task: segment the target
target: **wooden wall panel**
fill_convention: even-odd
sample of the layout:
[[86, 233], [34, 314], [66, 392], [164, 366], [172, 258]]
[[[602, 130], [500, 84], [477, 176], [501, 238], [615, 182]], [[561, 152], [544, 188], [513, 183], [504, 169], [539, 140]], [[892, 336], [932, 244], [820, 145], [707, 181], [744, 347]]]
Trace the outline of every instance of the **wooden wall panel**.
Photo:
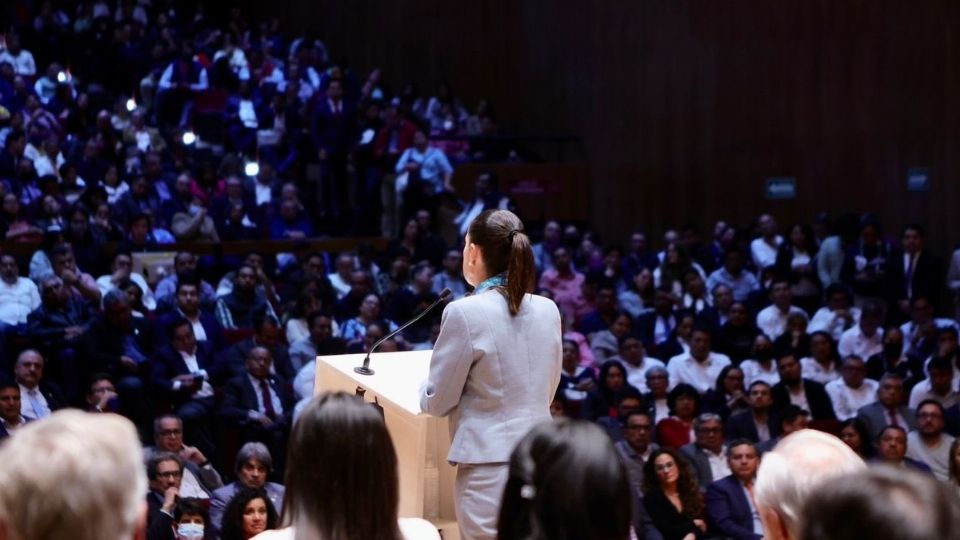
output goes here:
[[[637, 226], [659, 233], [666, 226], [695, 221], [703, 226], [720, 217], [744, 223], [763, 211], [772, 211], [783, 221], [808, 220], [818, 211], [876, 211], [893, 230], [908, 221], [922, 221], [935, 230], [934, 242], [944, 251], [960, 239], [956, 208], [960, 207], [957, 155], [960, 150], [960, 3], [950, 0], [907, 2], [900, 0], [769, 0], [584, 2], [570, 0], [510, 2], [503, 0], [476, 2], [291, 0], [280, 15], [291, 28], [317, 32], [337, 57], [347, 57], [361, 72], [382, 65], [389, 81], [415, 81], [428, 92], [439, 79], [449, 80], [469, 104], [484, 95], [495, 102], [503, 126], [512, 131], [584, 135], [594, 225], [608, 237], [620, 239]], [[764, 178], [781, 175], [798, 177], [798, 197], [790, 201], [766, 201], [763, 196]], [[907, 193], [905, 171], [912, 166], [929, 166], [933, 183], [928, 193]]]

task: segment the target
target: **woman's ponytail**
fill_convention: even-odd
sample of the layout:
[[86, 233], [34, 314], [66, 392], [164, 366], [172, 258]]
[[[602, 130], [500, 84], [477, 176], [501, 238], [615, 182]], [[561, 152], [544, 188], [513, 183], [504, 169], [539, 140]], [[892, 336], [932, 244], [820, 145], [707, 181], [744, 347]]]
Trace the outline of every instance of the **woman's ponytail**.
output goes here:
[[536, 274], [535, 261], [530, 241], [519, 218], [508, 210], [487, 210], [478, 215], [471, 224], [468, 230], [471, 242], [480, 247], [488, 271], [493, 275], [503, 274], [507, 283], [500, 289], [507, 300], [510, 314], [516, 315], [526, 294], [533, 291]]

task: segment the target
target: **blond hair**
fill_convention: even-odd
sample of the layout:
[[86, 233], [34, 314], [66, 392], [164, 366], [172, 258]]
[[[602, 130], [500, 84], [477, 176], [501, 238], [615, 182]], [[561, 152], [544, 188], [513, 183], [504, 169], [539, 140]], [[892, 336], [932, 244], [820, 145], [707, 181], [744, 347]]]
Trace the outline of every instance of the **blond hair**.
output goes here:
[[120, 416], [111, 414], [92, 414], [65, 409], [39, 421], [28, 423], [0, 447], [0, 524], [13, 540], [128, 540], [132, 538], [144, 509], [147, 484], [142, 461], [142, 450], [132, 423]]

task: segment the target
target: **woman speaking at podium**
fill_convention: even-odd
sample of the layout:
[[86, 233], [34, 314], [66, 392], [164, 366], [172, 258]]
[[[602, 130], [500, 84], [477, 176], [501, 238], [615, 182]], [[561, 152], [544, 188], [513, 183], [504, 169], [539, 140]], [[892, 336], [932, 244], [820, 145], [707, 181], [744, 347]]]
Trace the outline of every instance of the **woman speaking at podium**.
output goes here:
[[455, 504], [461, 535], [465, 540], [495, 539], [499, 506], [507, 478], [509, 457], [516, 443], [537, 423], [550, 421], [549, 407], [559, 383], [562, 352], [560, 315], [552, 300], [531, 294], [535, 279], [535, 264], [530, 242], [518, 217], [507, 210], [488, 210], [476, 217], [469, 227], [464, 241], [463, 272], [466, 281], [475, 288], [473, 294], [448, 304], [443, 313], [441, 329], [432, 354], [429, 376], [421, 394], [421, 409], [435, 416], [449, 416], [452, 440], [448, 460], [457, 465]]

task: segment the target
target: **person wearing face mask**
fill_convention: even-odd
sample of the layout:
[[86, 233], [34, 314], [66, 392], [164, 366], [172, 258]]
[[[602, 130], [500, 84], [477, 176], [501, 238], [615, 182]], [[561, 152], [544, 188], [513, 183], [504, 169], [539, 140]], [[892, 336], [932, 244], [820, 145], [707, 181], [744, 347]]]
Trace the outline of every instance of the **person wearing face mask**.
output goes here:
[[904, 334], [898, 326], [892, 326], [884, 333], [882, 351], [869, 357], [867, 361], [867, 377], [878, 382], [886, 372], [895, 372], [906, 382], [908, 386], [917, 381], [925, 378], [923, 372], [920, 359], [906, 353], [904, 349]]
[[219, 242], [219, 237], [213, 219], [208, 215], [208, 211], [202, 199], [194, 195], [187, 207], [182, 211], [174, 213], [171, 220], [171, 231], [178, 241], [194, 241]]
[[748, 387], [757, 381], [762, 381], [772, 386], [778, 383], [780, 379], [776, 364], [774, 360], [775, 355], [772, 342], [766, 335], [760, 334], [754, 339], [753, 348], [753, 358], [744, 360], [740, 365], [744, 375], [744, 384]]
[[191, 498], [182, 498], [177, 504], [174, 515], [175, 521], [175, 536], [176, 540], [204, 540], [205, 536], [205, 527], [207, 520], [207, 513], [199, 499]]

